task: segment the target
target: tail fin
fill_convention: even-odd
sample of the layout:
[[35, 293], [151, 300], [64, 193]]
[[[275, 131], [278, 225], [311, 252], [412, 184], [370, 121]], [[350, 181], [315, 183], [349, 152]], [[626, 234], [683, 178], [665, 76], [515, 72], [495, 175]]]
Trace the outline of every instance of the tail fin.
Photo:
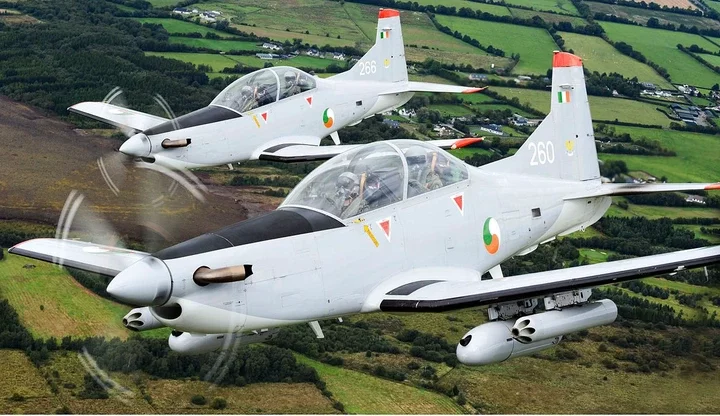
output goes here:
[[600, 175], [592, 122], [586, 89], [581, 59], [573, 54], [555, 51], [553, 58], [553, 65], [551, 99], [551, 111], [515, 155], [486, 166], [487, 170], [509, 173], [513, 173], [580, 181], [599, 179]]
[[332, 77], [339, 80], [349, 80], [395, 82], [404, 82], [408, 81], [406, 61], [400, 19], [400, 14], [397, 10], [389, 9], [379, 9], [378, 22], [375, 44], [350, 70]]

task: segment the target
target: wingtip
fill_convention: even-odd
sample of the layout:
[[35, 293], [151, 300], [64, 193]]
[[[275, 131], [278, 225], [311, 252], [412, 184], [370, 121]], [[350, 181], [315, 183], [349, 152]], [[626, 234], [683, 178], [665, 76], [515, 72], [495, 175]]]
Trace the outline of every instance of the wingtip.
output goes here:
[[462, 91], [463, 94], [471, 94], [483, 91], [484, 90], [488, 88], [486, 87], [482, 87], [480, 88], [469, 88]]
[[470, 138], [463, 138], [456, 141], [451, 147], [452, 150], [454, 150], [469, 146], [470, 145], [480, 142], [484, 140], [484, 137], [472, 137]]
[[720, 190], [720, 182], [719, 182], [717, 183], [716, 183], [709, 185], [704, 188], [704, 190]]

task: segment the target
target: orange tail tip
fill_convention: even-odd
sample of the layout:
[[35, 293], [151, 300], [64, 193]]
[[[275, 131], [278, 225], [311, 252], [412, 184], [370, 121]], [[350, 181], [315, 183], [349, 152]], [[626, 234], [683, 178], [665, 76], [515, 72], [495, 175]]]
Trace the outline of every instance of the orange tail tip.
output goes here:
[[554, 51], [553, 60], [553, 67], [573, 67], [582, 66], [582, 59], [579, 57], [570, 53], [557, 51]]
[[718, 183], [712, 184], [705, 187], [704, 190], [720, 190], [720, 182]]
[[481, 137], [477, 138], [466, 138], [460, 139], [454, 143], [451, 147], [452, 150], [458, 149], [480, 142], [484, 140], [484, 137]]
[[486, 87], [482, 87], [480, 88], [469, 88], [462, 91], [463, 94], [470, 94], [480, 92], [488, 88]]
[[380, 8], [378, 17], [379, 19], [386, 18], [395, 17], [399, 17], [400, 15], [399, 11], [392, 9], [381, 9]]

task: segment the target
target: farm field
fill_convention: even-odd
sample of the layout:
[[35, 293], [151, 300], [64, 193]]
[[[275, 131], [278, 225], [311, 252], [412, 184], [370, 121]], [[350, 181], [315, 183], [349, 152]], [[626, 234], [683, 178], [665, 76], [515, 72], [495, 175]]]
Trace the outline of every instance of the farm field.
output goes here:
[[662, 146], [676, 152], [676, 157], [642, 156], [600, 154], [601, 160], [625, 160], [629, 170], [641, 170], [649, 173], [658, 178], [665, 175], [670, 182], [713, 182], [720, 181], [720, 142], [714, 136], [687, 132], [619, 126], [614, 126], [617, 134], [628, 133], [635, 139], [644, 138], [659, 141]]
[[705, 4], [717, 11], [720, 12], [720, 1], [713, 0], [709, 0], [705, 2]]
[[[22, 413], [33, 413], [37, 414], [50, 413], [62, 405], [51, 393], [47, 382], [23, 351], [4, 349], [0, 351], [0, 368], [2, 368], [2, 378], [0, 378], [0, 397], [4, 398], [0, 402], [0, 411], [5, 414]], [[14, 395], [22, 396], [25, 400], [19, 401], [8, 400]]]
[[435, 110], [440, 112], [444, 117], [458, 117], [471, 115], [474, 113], [466, 107], [460, 105], [446, 104], [430, 104], [427, 108], [431, 110]]
[[676, 44], [688, 46], [695, 44], [705, 49], [716, 50], [717, 46], [700, 36], [687, 33], [648, 28], [609, 22], [600, 22], [610, 39], [615, 42], [621, 41], [626, 42], [649, 59], [667, 69], [671, 77], [671, 81], [676, 84], [688, 84], [708, 88], [717, 83], [719, 78], [717, 74], [694, 59], [677, 49]]
[[[701, 57], [711, 64], [711, 65], [720, 66], [720, 56], [716, 55], [706, 54], [697, 54]], [[720, 82], [720, 79], [718, 79], [718, 82]]]
[[[669, 126], [670, 120], [662, 113], [656, 110], [654, 105], [637, 101], [608, 97], [589, 96], [591, 114], [594, 120], [604, 120], [613, 121], [617, 119], [618, 121], [665, 126]], [[550, 109], [550, 93], [545, 91], [506, 87], [492, 87], [493, 90], [509, 98], [517, 97], [522, 104], [528, 103], [532, 107], [547, 114]]]
[[570, 0], [504, 0], [509, 5], [515, 5], [529, 7], [539, 11], [550, 11], [556, 13], [578, 15], [577, 10]]
[[[703, 233], [701, 230], [704, 226], [696, 225], [677, 225], [674, 227], [686, 229], [692, 231], [695, 235], [696, 238], [700, 239], [704, 239], [708, 241], [713, 244], [720, 244], [720, 236], [712, 234]], [[718, 229], [710, 226], [704, 228], [709, 228]]]
[[558, 48], [548, 32], [543, 29], [493, 22], [479, 22], [473, 19], [441, 15], [437, 15], [436, 20], [441, 24], [477, 40], [484, 46], [492, 46], [504, 50], [507, 57], [514, 53], [520, 55], [520, 60], [513, 72], [519, 74], [544, 74], [551, 67], [552, 57], [552, 51]]
[[181, 2], [179, 1], [181, 0], [148, 0], [152, 5], [154, 8], [167, 7], [171, 7], [176, 5]]
[[720, 29], [720, 22], [708, 18], [654, 10], [601, 3], [597, 2], [587, 2], [593, 13], [613, 14], [623, 18], [632, 20], [646, 26], [649, 19], [654, 18], [658, 19], [661, 24], [673, 24], [676, 26], [683, 24], [686, 26], [696, 26], [702, 29]]
[[651, 82], [665, 89], [674, 89], [671, 83], [666, 80], [661, 76], [651, 67], [627, 56], [622, 54], [611, 45], [603, 40], [602, 38], [567, 32], [558, 32], [565, 41], [566, 48], [572, 49], [574, 53], [582, 58], [584, 66], [591, 71], [596, 71], [600, 73], [607, 73], [616, 72], [628, 78], [637, 77], [640, 82]]
[[204, 2], [189, 6], [204, 10], [216, 10], [222, 12], [239, 29], [246, 32], [253, 32], [260, 36], [266, 36], [278, 41], [291, 40], [295, 38], [302, 38], [304, 42], [321, 46], [327, 44], [334, 46], [353, 46], [357, 41], [373, 43], [364, 34], [354, 22], [348, 18], [347, 14], [339, 2], [329, 2], [322, 0], [305, 0], [288, 7], [286, 3], [279, 0], [264, 1], [260, 3], [248, 0], [239, 0], [231, 2]]
[[169, 41], [170, 43], [181, 44], [188, 46], [200, 48], [205, 48], [225, 52], [236, 50], [250, 51], [253, 50], [261, 51], [263, 49], [254, 42], [245, 41], [223, 40], [199, 38], [178, 37], [170, 36]]
[[511, 11], [505, 6], [481, 3], [479, 2], [474, 2], [467, 0], [418, 0], [417, 3], [424, 6], [431, 5], [437, 6], [438, 5], [442, 5], [446, 7], [454, 7], [458, 9], [465, 7], [478, 11], [484, 12], [499, 16], [511, 16]]
[[22, 322], [34, 336], [42, 338], [70, 336], [82, 337], [98, 336], [127, 338], [129, 332], [121, 325], [121, 318], [129, 311], [128, 307], [103, 299], [86, 289], [69, 276], [66, 271], [46, 263], [6, 253], [4, 260], [0, 261], [0, 294], [9, 301], [11, 305], [17, 312]]
[[645, 205], [629, 204], [627, 211], [619, 207], [613, 203], [607, 211], [606, 216], [630, 217], [631, 216], [642, 216], [649, 219], [670, 218], [716, 218], [720, 217], [720, 209], [716, 209], [699, 207], [668, 207]]
[[436, 392], [426, 390], [401, 383], [386, 380], [355, 371], [324, 364], [296, 354], [298, 362], [308, 365], [316, 369], [322, 380], [326, 383], [328, 388], [339, 401], [343, 403], [348, 413], [365, 414], [371, 413], [380, 414], [457, 414], [465, 412], [449, 398]]
[[[161, 56], [166, 58], [179, 60], [197, 65], [203, 64], [211, 67], [214, 72], [220, 72], [222, 69], [234, 67], [238, 62], [225, 55], [205, 53], [173, 52], [145, 52], [146, 55], [153, 56]], [[260, 59], [259, 58], [252, 57], [258, 60]]]
[[169, 34], [182, 33], [191, 33], [196, 32], [200, 33], [204, 36], [208, 33], [212, 33], [220, 37], [231, 37], [232, 35], [201, 25], [186, 21], [169, 18], [131, 18], [141, 23], [161, 24]]
[[525, 19], [530, 19], [534, 16], [538, 16], [548, 23], [555, 23], [566, 22], [570, 23], [574, 26], [584, 26], [588, 24], [584, 19], [578, 16], [573, 16], [566, 14], [560, 14], [536, 11], [514, 8], [510, 8], [512, 16]]

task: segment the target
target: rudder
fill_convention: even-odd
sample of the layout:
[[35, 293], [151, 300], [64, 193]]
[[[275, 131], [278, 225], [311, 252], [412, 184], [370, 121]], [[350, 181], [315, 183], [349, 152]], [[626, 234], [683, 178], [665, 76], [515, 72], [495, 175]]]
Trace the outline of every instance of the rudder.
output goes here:
[[595, 141], [581, 58], [570, 53], [554, 51], [553, 64], [551, 99], [551, 111], [525, 142], [515, 155], [486, 166], [488, 170], [581, 181], [600, 179]]

